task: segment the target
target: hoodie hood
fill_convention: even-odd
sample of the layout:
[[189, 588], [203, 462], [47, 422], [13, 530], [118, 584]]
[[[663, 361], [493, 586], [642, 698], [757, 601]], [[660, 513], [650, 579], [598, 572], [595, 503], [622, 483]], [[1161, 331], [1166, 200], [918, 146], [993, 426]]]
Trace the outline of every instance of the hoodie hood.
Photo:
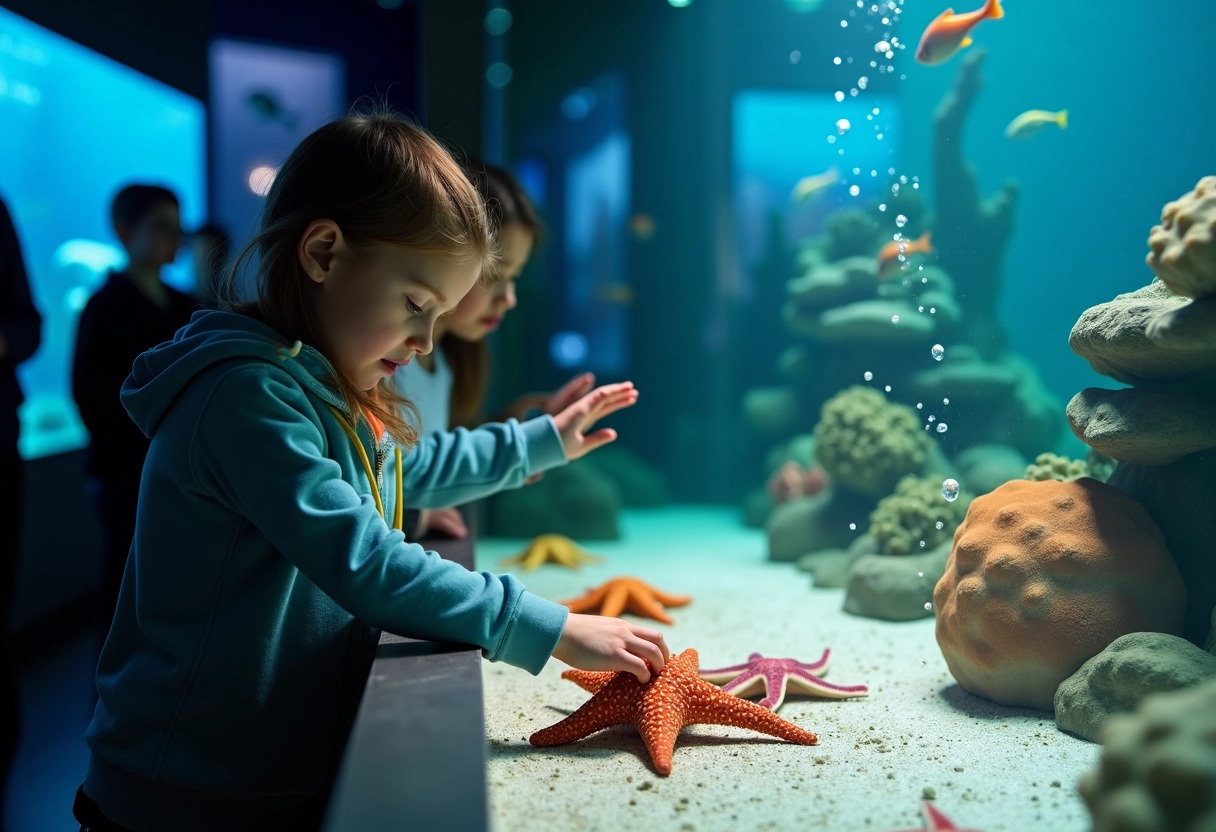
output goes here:
[[284, 337], [265, 324], [247, 315], [219, 310], [202, 310], [194, 313], [189, 323], [177, 331], [172, 341], [165, 342], [139, 355], [122, 387], [120, 398], [129, 415], [144, 434], [151, 438], [160, 421], [186, 386], [195, 378], [216, 364], [234, 359], [259, 360], [279, 366], [307, 389], [343, 412], [347, 412], [346, 404], [326, 380], [335, 376], [332, 366], [317, 350], [297, 342], [290, 346]]

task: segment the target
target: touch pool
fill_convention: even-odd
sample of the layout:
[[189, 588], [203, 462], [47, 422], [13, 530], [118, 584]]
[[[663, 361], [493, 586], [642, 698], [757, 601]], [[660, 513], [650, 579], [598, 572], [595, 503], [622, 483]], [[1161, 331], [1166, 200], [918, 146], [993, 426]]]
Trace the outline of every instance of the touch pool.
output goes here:
[[[751, 652], [812, 662], [828, 648], [832, 654], [825, 680], [842, 685], [866, 684], [870, 693], [864, 698], [832, 700], [789, 694], [777, 713], [818, 736], [817, 746], [796, 745], [747, 730], [713, 725], [692, 726], [679, 733], [670, 776], [658, 776], [635, 728], [621, 725], [561, 747], [533, 748], [527, 737], [579, 708], [591, 695], [560, 676], [565, 666], [553, 659], [538, 677], [499, 664], [483, 663], [488, 751], [488, 789], [494, 830], [617, 830], [624, 828], [688, 830], [769, 829], [904, 830], [925, 828], [920, 802], [927, 797], [962, 830], [1088, 830], [1091, 818], [1076, 790], [1077, 779], [1097, 763], [1102, 748], [1058, 730], [1049, 712], [1001, 706], [966, 693], [953, 681], [935, 640], [933, 618], [890, 623], [843, 612], [844, 589], [812, 589], [811, 577], [791, 564], [769, 561], [764, 532], [744, 527], [735, 508], [669, 507], [625, 512], [621, 541], [585, 545], [605, 560], [574, 570], [551, 565], [519, 573], [533, 592], [564, 601], [616, 575], [635, 575], [661, 589], [693, 596], [692, 604], [667, 610], [675, 625], [647, 621], [662, 630], [673, 654], [694, 646], [704, 669], [742, 663]], [[500, 560], [521, 550], [525, 541], [491, 538], [478, 542], [477, 567], [501, 570]]]

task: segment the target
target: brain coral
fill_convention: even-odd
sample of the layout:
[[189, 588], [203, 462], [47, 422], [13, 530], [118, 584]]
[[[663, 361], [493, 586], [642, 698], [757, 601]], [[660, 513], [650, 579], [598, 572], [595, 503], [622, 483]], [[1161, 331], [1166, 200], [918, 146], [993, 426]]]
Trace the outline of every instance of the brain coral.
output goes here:
[[920, 470], [931, 448], [931, 441], [923, 430], [915, 411], [906, 406], [889, 403], [879, 391], [861, 386], [853, 386], [840, 392], [825, 402], [821, 409], [821, 418], [814, 430], [816, 457], [831, 480], [857, 492], [877, 499], [890, 494], [900, 477]]
[[1206, 832], [1216, 828], [1216, 682], [1209, 682], [1188, 689], [1155, 695], [1145, 700], [1135, 715], [1118, 715], [1110, 718], [1101, 731], [1104, 747], [1099, 767], [1083, 776], [1078, 788], [1093, 816], [1095, 830], [1137, 830], [1141, 832]]
[[1025, 705], [1051, 711], [1057, 686], [1122, 634], [1142, 631], [1181, 634], [1186, 591], [1160, 532], [1139, 503], [1118, 490], [1088, 477], [1066, 482], [1013, 480], [974, 500], [955, 535], [946, 570], [934, 590], [938, 643], [954, 677], [965, 690], [1006, 705]]
[[1216, 294], [1216, 185], [1216, 176], [1208, 176], [1201, 179], [1191, 192], [1163, 206], [1161, 224], [1153, 227], [1148, 240], [1150, 250], [1146, 262], [1172, 293], [1192, 298]]
[[1060, 481], [1073, 480], [1090, 474], [1089, 465], [1085, 460], [1075, 460], [1049, 452], [1039, 454], [1033, 463], [1027, 466], [1023, 478], [1029, 480], [1055, 480]]
[[951, 503], [942, 497], [942, 476], [923, 478], [910, 475], [899, 480], [894, 493], [880, 500], [870, 516], [871, 525], [869, 531], [878, 542], [878, 553], [900, 555], [930, 550], [949, 539], [965, 515], [970, 499], [965, 493]]

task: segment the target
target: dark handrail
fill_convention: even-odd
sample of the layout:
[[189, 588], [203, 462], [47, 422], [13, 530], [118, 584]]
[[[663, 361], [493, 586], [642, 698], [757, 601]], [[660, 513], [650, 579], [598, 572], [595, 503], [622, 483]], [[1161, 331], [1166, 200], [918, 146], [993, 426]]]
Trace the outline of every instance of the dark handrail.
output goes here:
[[[476, 832], [488, 830], [486, 739], [480, 649], [470, 645], [430, 642], [386, 634], [382, 636], [338, 775], [323, 828], [325, 832], [360, 832], [383, 829], [446, 829]], [[473, 564], [472, 538], [461, 541], [428, 541], [425, 546], [471, 569]]]

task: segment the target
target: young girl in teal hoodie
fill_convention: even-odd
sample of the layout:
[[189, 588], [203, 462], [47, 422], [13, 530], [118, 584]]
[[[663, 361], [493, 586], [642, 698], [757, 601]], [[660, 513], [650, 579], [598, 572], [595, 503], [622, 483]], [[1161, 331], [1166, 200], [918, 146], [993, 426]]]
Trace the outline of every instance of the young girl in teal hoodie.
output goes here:
[[[405, 540], [400, 530], [403, 505], [437, 492], [453, 502], [473, 499], [585, 454], [615, 438], [612, 429], [590, 430], [597, 420], [637, 400], [630, 382], [598, 387], [553, 418], [486, 426], [481, 449], [440, 437], [402, 456], [417, 440], [397, 395], [384, 382], [402, 365], [431, 350], [434, 320], [454, 308], [496, 256], [482, 200], [449, 155], [423, 130], [392, 115], [376, 114], [333, 121], [307, 137], [284, 162], [267, 197], [261, 230], [247, 250], [259, 254], [256, 301], [224, 311], [199, 312], [169, 341], [139, 356], [122, 390], [122, 404], [151, 441], [141, 484], [136, 531], [114, 619], [97, 668], [98, 705], [86, 735], [92, 759], [76, 805], [94, 826], [135, 830], [302, 830], [317, 826], [381, 629], [415, 637], [480, 645], [486, 657], [538, 673], [551, 655], [578, 668], [633, 671], [642, 682], [663, 667], [669, 653], [660, 632], [612, 618], [570, 614], [565, 607], [530, 594], [512, 576], [473, 572]], [[396, 457], [392, 482], [380, 482], [387, 457]]]

